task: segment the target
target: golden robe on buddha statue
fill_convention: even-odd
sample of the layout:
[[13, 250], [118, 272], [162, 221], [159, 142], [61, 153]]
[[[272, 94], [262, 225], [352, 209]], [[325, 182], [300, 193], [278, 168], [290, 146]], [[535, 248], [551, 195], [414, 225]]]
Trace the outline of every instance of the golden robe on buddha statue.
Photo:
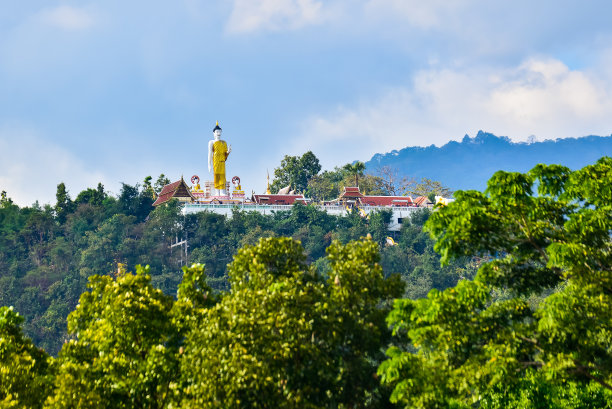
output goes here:
[[226, 188], [226, 177], [225, 164], [228, 154], [228, 150], [227, 143], [222, 140], [216, 140], [213, 144], [213, 164], [214, 184], [214, 188], [217, 189], [222, 190]]

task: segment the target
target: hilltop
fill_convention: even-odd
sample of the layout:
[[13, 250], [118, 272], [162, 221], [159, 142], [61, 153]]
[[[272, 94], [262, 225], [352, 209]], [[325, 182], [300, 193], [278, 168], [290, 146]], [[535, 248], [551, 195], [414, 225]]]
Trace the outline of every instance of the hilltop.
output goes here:
[[466, 134], [461, 142], [452, 141], [440, 147], [433, 145], [426, 147], [408, 147], [382, 154], [375, 154], [366, 164], [366, 173], [375, 174], [380, 167], [387, 166], [396, 169], [400, 175], [418, 179], [425, 177], [439, 181], [454, 190], [465, 190], [470, 189], [483, 190], [492, 174], [498, 170], [525, 172], [538, 163], [553, 164], [562, 164], [573, 169], [579, 169], [603, 156], [612, 156], [612, 136], [590, 136], [533, 142], [513, 142], [507, 137], [481, 131], [472, 139]]

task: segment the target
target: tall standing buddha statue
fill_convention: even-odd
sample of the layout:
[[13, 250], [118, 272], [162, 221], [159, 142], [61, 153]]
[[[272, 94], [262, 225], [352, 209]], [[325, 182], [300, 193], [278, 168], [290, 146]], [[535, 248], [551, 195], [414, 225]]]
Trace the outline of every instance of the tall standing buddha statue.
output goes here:
[[227, 196], [226, 185], [226, 174], [225, 163], [231, 151], [231, 145], [228, 146], [226, 142], [220, 139], [222, 131], [222, 129], [217, 121], [215, 128], [213, 130], [213, 140], [209, 141], [208, 148], [208, 169], [210, 173], [212, 169], [214, 180], [214, 196]]

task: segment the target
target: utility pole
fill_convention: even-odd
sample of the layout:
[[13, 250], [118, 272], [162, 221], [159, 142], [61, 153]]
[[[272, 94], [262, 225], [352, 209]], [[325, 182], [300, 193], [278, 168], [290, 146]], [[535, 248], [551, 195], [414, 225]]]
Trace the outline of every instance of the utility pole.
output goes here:
[[[169, 246], [171, 250], [175, 247], [180, 246], [181, 246], [180, 255], [180, 259], [179, 263], [181, 267], [188, 264], [188, 241], [185, 237], [180, 241], [178, 240], [178, 236], [175, 237], [175, 242], [173, 243]], [[184, 262], [183, 259], [183, 255], [184, 257]]]

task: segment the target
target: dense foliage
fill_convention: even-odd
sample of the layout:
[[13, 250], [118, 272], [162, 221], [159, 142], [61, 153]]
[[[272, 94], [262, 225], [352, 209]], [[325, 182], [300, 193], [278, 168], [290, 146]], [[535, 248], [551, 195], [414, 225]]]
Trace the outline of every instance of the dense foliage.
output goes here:
[[312, 268], [308, 268], [300, 243], [287, 238], [262, 240], [256, 247], [248, 246], [240, 250], [229, 268], [231, 291], [214, 307], [207, 311], [202, 326], [193, 330], [187, 337], [182, 368], [187, 386], [182, 397], [183, 407], [206, 408], [222, 407], [309, 408], [366, 407], [378, 401], [371, 393], [378, 388], [374, 375], [382, 352], [379, 346], [387, 343], [390, 335], [384, 323], [392, 299], [401, 294], [402, 287], [397, 278], [384, 279], [378, 260], [377, 245], [371, 241], [352, 242], [345, 247], [336, 242], [328, 249], [330, 275], [327, 279]]
[[291, 156], [287, 155], [283, 158], [279, 167], [274, 170], [274, 179], [270, 187], [275, 194], [280, 189], [287, 187], [298, 192], [303, 193], [306, 189], [309, 179], [321, 171], [321, 167], [318, 159], [310, 150], [301, 156]]
[[352, 242], [346, 245], [334, 242], [326, 252], [331, 274], [325, 276], [306, 264], [306, 257], [300, 243], [288, 238], [268, 238], [240, 250], [229, 267], [232, 290], [218, 300], [204, 281], [204, 268], [198, 264], [186, 269], [175, 299], [154, 288], [147, 268], [138, 267], [135, 275], [121, 267], [114, 276], [93, 275], [75, 310], [68, 317], [69, 340], [64, 343], [57, 359], [52, 359], [20, 334], [20, 317], [6, 306], [0, 309], [0, 366], [2, 377], [0, 396], [3, 407], [63, 408], [172, 408], [285, 407], [290, 408], [385, 407], [389, 395], [380, 387], [374, 375], [391, 335], [384, 322], [392, 300], [401, 294], [402, 286], [398, 276], [384, 277], [379, 263], [378, 245], [370, 239]]
[[44, 400], [50, 390], [52, 380], [50, 374], [50, 358], [45, 352], [34, 346], [30, 340], [23, 336], [20, 326], [24, 319], [10, 307], [0, 307], [0, 408], [23, 407], [36, 407]]
[[[484, 193], [474, 191], [458, 192], [456, 202], [438, 209], [425, 226], [437, 240], [436, 247], [445, 262], [457, 257], [473, 256], [485, 258], [474, 281], [463, 281], [453, 288], [431, 291], [426, 298], [418, 300], [397, 300], [388, 320], [400, 342], [388, 351], [389, 359], [379, 369], [385, 383], [394, 386], [392, 400], [408, 407], [444, 407], [450, 405], [469, 405], [483, 401], [485, 407], [512, 406], [525, 399], [527, 387], [539, 406], [560, 405], [560, 390], [584, 391], [575, 387], [576, 383], [589, 384], [594, 396], [583, 395], [584, 399], [603, 402], [603, 389], [612, 390], [612, 184], [612, 158], [603, 158], [595, 164], [576, 171], [557, 165], [539, 165], [526, 174], [499, 171], [492, 177]], [[549, 395], [540, 393], [536, 389], [551, 391]]]
[[[153, 210], [150, 206], [156, 188], [148, 177], [142, 187], [125, 185], [117, 199], [107, 194], [101, 184], [71, 199], [64, 185], [58, 185], [57, 206], [18, 208], [3, 192], [0, 203], [0, 257], [1, 303], [26, 308], [26, 320], [12, 307], [0, 307], [0, 408], [240, 408], [244, 407], [321, 408], [612, 408], [612, 245], [612, 159], [606, 158], [575, 172], [561, 166], [538, 166], [526, 174], [497, 172], [485, 192], [457, 192], [457, 201], [434, 211], [416, 211], [392, 241], [387, 238], [390, 212], [334, 217], [311, 206], [297, 205], [290, 211], [266, 216], [235, 211], [231, 219], [206, 212], [182, 217], [176, 202]], [[190, 241], [189, 267], [179, 268], [186, 255], [168, 245], [179, 237]], [[135, 266], [135, 274], [127, 271], [126, 264]], [[136, 265], [151, 260], [148, 267]]]
[[[181, 278], [181, 266], [187, 263], [205, 263], [208, 283], [216, 291], [228, 291], [227, 265], [242, 246], [257, 244], [260, 237], [291, 237], [300, 241], [305, 250], [306, 262], [315, 265], [322, 274], [330, 267], [323, 258], [327, 247], [335, 240], [345, 243], [370, 234], [382, 249], [381, 262], [387, 274], [399, 273], [406, 279], [408, 296], [422, 296], [431, 288], [442, 289], [455, 284], [461, 274], [471, 274], [456, 270], [457, 266], [465, 267], [463, 261], [439, 270], [439, 257], [433, 250], [433, 241], [420, 230], [429, 213], [425, 210], [413, 219], [412, 224], [407, 220], [403, 230], [395, 236], [399, 246], [384, 247], [390, 213], [383, 212], [364, 219], [355, 213], [345, 217], [332, 216], [313, 207], [296, 205], [291, 212], [280, 212], [270, 215], [235, 211], [231, 218], [207, 212], [183, 216], [176, 201], [153, 210], [153, 192], [159, 191], [167, 179], [162, 175], [153, 186], [147, 177], [142, 186], [124, 185], [117, 198], [108, 194], [100, 183], [95, 189], [85, 189], [73, 201], [63, 183], [58, 186], [57, 202], [55, 206], [18, 207], [5, 194], [0, 205], [0, 305], [11, 305], [25, 318], [24, 331], [39, 346], [55, 356], [67, 336], [66, 317], [76, 306], [90, 275], [116, 273], [118, 262], [133, 268], [136, 264], [149, 265], [153, 286], [174, 297]], [[187, 239], [189, 246], [187, 260], [179, 247], [168, 247], [178, 237]]]

